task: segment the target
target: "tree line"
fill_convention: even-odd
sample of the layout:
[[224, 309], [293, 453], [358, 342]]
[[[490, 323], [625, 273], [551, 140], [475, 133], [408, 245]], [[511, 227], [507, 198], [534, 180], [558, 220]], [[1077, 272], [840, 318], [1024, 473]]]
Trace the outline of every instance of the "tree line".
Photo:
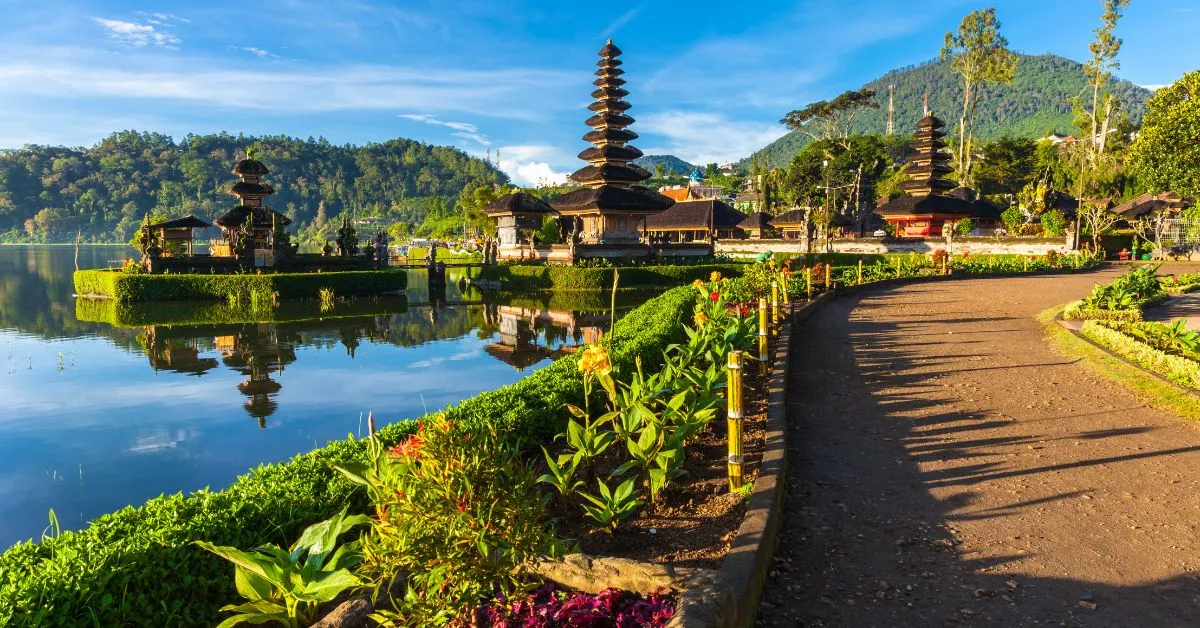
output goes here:
[[401, 138], [362, 146], [336, 145], [322, 138], [299, 139], [286, 136], [190, 135], [178, 142], [161, 133], [121, 131], [87, 148], [33, 145], [0, 151], [0, 241], [51, 242], [72, 241], [121, 242], [127, 241], [146, 215], [182, 216], [190, 213], [210, 222], [238, 203], [228, 190], [237, 179], [230, 170], [251, 146], [271, 171], [264, 179], [277, 190], [265, 203], [294, 220], [293, 229], [318, 240], [346, 211], [355, 218], [376, 218], [382, 223], [421, 225], [432, 212], [442, 217], [456, 210], [459, 196], [465, 188], [505, 184], [509, 179], [489, 163], [455, 149]]

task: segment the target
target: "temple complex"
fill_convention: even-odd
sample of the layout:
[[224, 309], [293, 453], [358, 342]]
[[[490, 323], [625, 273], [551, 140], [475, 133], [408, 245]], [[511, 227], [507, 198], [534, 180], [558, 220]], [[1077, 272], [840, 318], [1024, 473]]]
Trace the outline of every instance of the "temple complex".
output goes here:
[[555, 210], [547, 203], [527, 192], [516, 192], [501, 197], [484, 207], [483, 213], [497, 222], [497, 259], [544, 259], [548, 261], [571, 261], [567, 247], [558, 247], [560, 250], [538, 252], [533, 235], [542, 228], [545, 218], [555, 216]]
[[621, 52], [610, 40], [599, 52], [596, 88], [591, 94], [596, 100], [588, 108], [595, 114], [585, 122], [593, 129], [582, 138], [594, 145], [578, 155], [589, 164], [570, 175], [571, 179], [582, 184], [582, 188], [555, 197], [549, 204], [562, 216], [568, 218], [572, 257], [623, 257], [649, 254], [652, 250], [643, 238], [647, 216], [666, 210], [674, 203], [672, 199], [636, 184], [651, 178], [651, 173], [631, 163], [643, 153], [629, 144], [638, 135], [626, 128], [635, 121], [625, 113], [632, 106], [622, 99], [629, 94], [623, 87]]

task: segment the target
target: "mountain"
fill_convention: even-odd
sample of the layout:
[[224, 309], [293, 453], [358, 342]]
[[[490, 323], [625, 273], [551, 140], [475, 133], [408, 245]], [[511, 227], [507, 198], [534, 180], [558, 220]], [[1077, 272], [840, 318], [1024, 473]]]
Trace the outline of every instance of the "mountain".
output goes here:
[[264, 179], [277, 190], [265, 202], [293, 219], [293, 232], [311, 224], [335, 221], [340, 213], [350, 211], [357, 217], [377, 216], [388, 222], [420, 223], [430, 211], [438, 215], [453, 205], [464, 186], [507, 182], [507, 177], [486, 162], [451, 147], [432, 146], [405, 138], [360, 146], [332, 144], [323, 139], [299, 139], [283, 136], [189, 135], [178, 143], [162, 133], [116, 132], [88, 149], [30, 145], [17, 149], [0, 150], [0, 241], [73, 241], [78, 230], [85, 241], [126, 241], [150, 211], [174, 217], [192, 213], [209, 222], [237, 204], [228, 191], [237, 178], [230, 172], [246, 148], [254, 146], [258, 158], [272, 171]]
[[633, 163], [653, 172], [659, 163], [665, 165], [667, 174], [688, 175], [697, 167], [673, 155], [646, 155], [635, 160]]
[[[975, 114], [976, 138], [987, 140], [1007, 135], [1017, 137], [1042, 137], [1051, 132], [1067, 135], [1077, 132], [1072, 123], [1071, 99], [1081, 95], [1090, 95], [1081, 63], [1055, 55], [1020, 55], [1012, 84], [986, 87]], [[888, 85], [894, 85], [894, 131], [898, 134], [910, 134], [923, 113], [923, 95], [928, 92], [930, 111], [947, 122], [947, 132], [951, 133], [961, 114], [962, 104], [962, 78], [951, 72], [947, 61], [934, 60], [923, 64], [894, 70], [862, 86], [874, 90], [880, 107], [860, 112], [855, 121], [855, 133], [882, 134], [886, 131]], [[1108, 88], [1120, 99], [1135, 125], [1140, 125], [1151, 91], [1125, 80], [1115, 79]], [[757, 152], [759, 158], [774, 165], [785, 166], [810, 138], [792, 131]], [[750, 163], [748, 158], [740, 163], [744, 167]]]

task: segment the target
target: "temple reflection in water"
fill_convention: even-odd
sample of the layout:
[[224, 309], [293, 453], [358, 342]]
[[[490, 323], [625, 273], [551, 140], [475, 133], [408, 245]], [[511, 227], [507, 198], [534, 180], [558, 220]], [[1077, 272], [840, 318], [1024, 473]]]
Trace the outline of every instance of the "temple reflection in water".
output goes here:
[[298, 359], [297, 348], [339, 348], [352, 360], [363, 343], [384, 344], [407, 347], [472, 335], [489, 343], [482, 347], [486, 354], [522, 372], [541, 363], [568, 355], [581, 345], [597, 341], [610, 324], [610, 314], [551, 309], [535, 302], [523, 305], [478, 304], [445, 306], [436, 302], [432, 305], [366, 316], [335, 317], [278, 323], [249, 323], [198, 325], [148, 325], [140, 327], [137, 341], [154, 370], [200, 376], [225, 368], [245, 378], [235, 386], [244, 399], [243, 408], [263, 428], [279, 409], [279, 394], [286, 384], [286, 368]]

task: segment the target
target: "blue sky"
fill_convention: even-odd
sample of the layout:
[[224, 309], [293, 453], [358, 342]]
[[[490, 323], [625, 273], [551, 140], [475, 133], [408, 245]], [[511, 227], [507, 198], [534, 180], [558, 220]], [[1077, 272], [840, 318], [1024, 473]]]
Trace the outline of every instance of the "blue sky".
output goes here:
[[[608, 36], [624, 49], [639, 148], [650, 154], [670, 152], [697, 163], [741, 158], [784, 133], [777, 121], [789, 110], [858, 86], [892, 68], [936, 57], [943, 35], [981, 2], [955, 0], [889, 1], [884, 0], [624, 2], [592, 3], [542, 1], [210, 0], [203, 2], [103, 2], [0, 0], [0, 148], [30, 143], [88, 145], [118, 129], [154, 130], [179, 138], [192, 131], [323, 136], [336, 143], [362, 143], [402, 136], [457, 147], [481, 156], [499, 149], [502, 168], [522, 185], [554, 180], [578, 167], [595, 54]], [[1200, 0], [1134, 0], [1117, 32], [1125, 41], [1118, 75], [1145, 86], [1167, 84], [1200, 66], [1194, 35], [1200, 31]], [[994, 3], [1013, 49], [1083, 59], [1100, 11], [1098, 0], [1013, 0]]]

